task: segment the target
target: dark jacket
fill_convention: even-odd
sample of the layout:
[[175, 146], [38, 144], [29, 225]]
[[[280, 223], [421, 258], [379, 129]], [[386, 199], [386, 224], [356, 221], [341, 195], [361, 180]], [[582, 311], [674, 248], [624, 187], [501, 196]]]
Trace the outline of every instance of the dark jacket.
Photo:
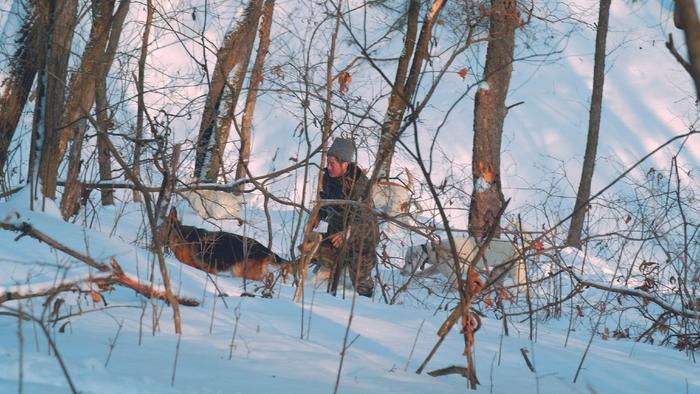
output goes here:
[[[320, 195], [321, 199], [332, 199], [343, 200], [362, 201], [367, 194], [368, 179], [362, 170], [353, 163], [349, 163], [348, 171], [342, 176], [335, 178], [330, 177], [325, 169], [323, 175], [323, 186]], [[360, 221], [361, 216], [359, 212], [360, 208], [356, 206], [347, 204], [342, 204], [338, 205], [327, 205], [320, 208], [320, 218], [328, 223], [328, 235], [343, 231], [347, 226]]]
[[[372, 297], [374, 285], [371, 275], [373, 270], [377, 263], [376, 250], [379, 238], [378, 224], [370, 201], [370, 205], [362, 204], [338, 204], [322, 206], [320, 210], [320, 218], [328, 222], [327, 236], [351, 228], [339, 249], [333, 247], [328, 239], [324, 241], [334, 254], [335, 266], [333, 281], [329, 289], [335, 295], [340, 275], [338, 269], [348, 268], [353, 285], [360, 295]], [[345, 175], [332, 179], [324, 169], [323, 186], [320, 194], [321, 199], [329, 199], [350, 200], [360, 202], [364, 200], [368, 192], [369, 181], [364, 172], [351, 162]]]

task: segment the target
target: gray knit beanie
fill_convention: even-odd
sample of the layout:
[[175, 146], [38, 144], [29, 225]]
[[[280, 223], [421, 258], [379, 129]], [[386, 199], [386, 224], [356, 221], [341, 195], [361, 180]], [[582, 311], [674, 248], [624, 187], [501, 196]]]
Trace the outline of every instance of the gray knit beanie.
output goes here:
[[328, 156], [334, 156], [342, 162], [348, 162], [353, 163], [355, 162], [356, 150], [354, 142], [350, 139], [342, 138], [340, 137], [335, 139], [328, 151]]

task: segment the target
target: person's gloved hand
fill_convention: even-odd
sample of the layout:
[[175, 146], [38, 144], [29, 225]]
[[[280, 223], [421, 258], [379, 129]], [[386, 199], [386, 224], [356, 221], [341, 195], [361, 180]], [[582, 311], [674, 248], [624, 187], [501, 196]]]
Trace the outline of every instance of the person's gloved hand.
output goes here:
[[343, 232], [336, 232], [338, 233], [331, 234], [328, 238], [331, 242], [333, 246], [337, 248], [342, 244], [343, 238]]

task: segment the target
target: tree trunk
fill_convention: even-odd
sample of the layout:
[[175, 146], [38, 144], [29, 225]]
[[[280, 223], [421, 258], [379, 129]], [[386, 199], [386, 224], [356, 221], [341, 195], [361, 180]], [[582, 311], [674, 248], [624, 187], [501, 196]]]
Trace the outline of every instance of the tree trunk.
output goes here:
[[515, 28], [520, 22], [516, 2], [508, 0], [493, 0], [491, 4], [489, 36], [484, 73], [484, 86], [477, 91], [475, 99], [474, 132], [472, 164], [473, 187], [469, 215], [469, 232], [472, 236], [484, 237], [491, 226], [496, 226], [496, 238], [499, 234], [498, 230], [497, 215], [505, 201], [501, 190], [500, 167], [500, 151], [504, 120], [507, 114], [506, 101], [512, 70], [512, 64], [515, 42]]
[[[384, 119], [382, 124], [380, 146], [389, 144], [392, 140], [397, 139], [396, 133], [398, 132], [407, 105], [410, 98], [404, 95], [406, 79], [411, 58], [415, 47], [420, 6], [419, 0], [411, 0], [408, 7], [406, 32], [404, 40], [404, 45], [397, 66], [395, 78]], [[393, 148], [384, 154], [384, 160], [380, 170], [379, 179], [388, 179], [390, 176], [390, 171], [394, 152]]]
[[[228, 32], [222, 45], [217, 52], [217, 60], [210, 84], [209, 92], [206, 100], [196, 146], [195, 171], [194, 177], [198, 180], [216, 181], [216, 179], [208, 176], [209, 169], [214, 167], [218, 172], [219, 164], [218, 160], [224, 152], [224, 148], [225, 140], [217, 128], [219, 114], [228, 77], [232, 73], [236, 75], [235, 67], [241, 67], [247, 63], [246, 54], [250, 54], [251, 41], [248, 37], [254, 37], [261, 11], [262, 0], [250, 0], [243, 15], [241, 20], [232, 31]], [[213, 162], [218, 165], [212, 167]]]
[[109, 67], [104, 63], [109, 59], [105, 52], [113, 19], [112, 14], [114, 6], [114, 0], [92, 0], [92, 25], [89, 39], [84, 52], [80, 67], [71, 80], [69, 96], [63, 123], [67, 128], [61, 139], [62, 143], [67, 143], [68, 138], [72, 140], [71, 148], [69, 154], [69, 163], [67, 176], [61, 203], [62, 218], [66, 219], [76, 213], [80, 205], [81, 188], [78, 181], [81, 165], [81, 156], [85, 133], [87, 129], [87, 117], [95, 100], [96, 82], [100, 77], [101, 72], [107, 72]]
[[[102, 128], [103, 133], [97, 133], [97, 150], [100, 180], [103, 181], [112, 181], [111, 160], [111, 155], [106, 142], [109, 138], [108, 131], [113, 125], [108, 113], [109, 105], [107, 93], [107, 76], [115, 55], [119, 42], [123, 27], [124, 21], [128, 12], [130, 0], [122, 0], [115, 14], [110, 31], [110, 35], [108, 43], [100, 69], [96, 76], [95, 89], [95, 102], [97, 121], [98, 127]], [[101, 188], [101, 201], [102, 205], [114, 205], [113, 189]]]
[[46, 25], [41, 23], [41, 19], [39, 15], [39, 9], [34, 0], [30, 0], [24, 4], [20, 4], [19, 7], [24, 7], [25, 17], [16, 40], [17, 48], [10, 62], [9, 77], [2, 82], [4, 89], [0, 98], [0, 179], [4, 178], [9, 148], [23, 109], [30, 94], [35, 75], [39, 69], [39, 54], [41, 39], [45, 33]]
[[[136, 82], [138, 95], [137, 100], [137, 120], [135, 134], [133, 166], [134, 170], [134, 175], [140, 179], [140, 162], [143, 133], [144, 112], [146, 111], [144, 99], [144, 86], [146, 58], [148, 53], [148, 44], [153, 17], [153, 9], [152, 0], [147, 0], [147, 13], [142, 40], [142, 44], [138, 64], [138, 77]], [[138, 190], [134, 190], [133, 195], [134, 202], [141, 202], [141, 196]]]
[[[244, 37], [245, 42], [240, 45], [246, 46], [247, 52], [243, 54], [243, 58], [241, 62], [232, 72], [225, 87], [222, 99], [224, 103], [223, 115], [217, 119], [216, 134], [216, 141], [212, 148], [206, 179], [212, 181], [216, 181], [219, 175], [223, 175], [225, 180], [226, 172], [223, 166], [225, 149], [228, 141], [232, 124], [235, 124], [235, 112], [248, 68], [255, 38], [254, 28], [249, 36]], [[239, 127], [235, 128], [240, 132]]]
[[244, 179], [247, 175], [247, 166], [250, 158], [251, 148], [252, 123], [255, 110], [258, 92], [259, 87], [263, 81], [263, 68], [270, 42], [270, 32], [274, 13], [275, 0], [266, 0], [262, 14], [262, 22], [259, 34], [259, 42], [255, 60], [251, 74], [249, 87], [246, 98], [246, 102], [243, 114], [241, 127], [239, 135], [240, 141], [239, 155], [236, 172], [236, 179]]
[[[100, 178], [101, 181], [112, 181], [111, 166], [111, 157], [107, 143], [109, 129], [112, 127], [112, 122], [108, 114], [108, 110], [109, 106], [107, 97], [106, 78], [101, 78], [96, 81], [95, 90], [96, 100], [97, 126], [101, 129], [97, 136], [96, 145]], [[107, 188], [101, 188], [101, 203], [105, 206], [114, 204], [114, 200], [113, 196], [114, 190]]]
[[58, 148], [60, 130], [59, 126], [64, 107], [67, 67], [70, 54], [73, 34], [77, 20], [77, 0], [57, 0], [49, 2], [49, 26], [47, 56], [44, 79], [45, 83], [44, 102], [41, 107], [43, 122], [43, 135], [38, 136], [38, 145], [41, 149], [39, 160], [39, 176], [42, 182], [43, 192], [44, 197], [55, 199], [58, 169], [61, 158]]
[[605, 72], [606, 42], [608, 27], [611, 0], [601, 0], [600, 5], [595, 48], [593, 82], [587, 141], [581, 177], [572, 218], [567, 237], [566, 244], [573, 247], [580, 248], [582, 231], [591, 189], [592, 178], [594, 171], [600, 126]]
[[415, 31], [411, 32], [411, 24], [415, 24], [417, 16], [412, 12], [418, 12], [417, 5], [412, 2], [409, 7], [409, 22], [403, 55], [400, 59], [397, 71], [396, 81], [393, 86], [390, 101], [385, 120], [382, 126], [382, 133], [373, 171], [370, 181], [370, 188], [379, 177], [388, 178], [395, 147], [400, 135], [400, 127], [406, 109], [414, 96], [424, 62], [429, 57], [429, 44], [432, 37], [432, 29], [440, 13], [446, 2], [445, 0], [434, 0], [425, 18], [412, 59], [411, 66], [404, 82], [401, 74], [402, 63], [407, 62], [411, 58], [409, 50], [415, 38]]
[[689, 64], [689, 71], [696, 87], [696, 95], [700, 96], [700, 21], [698, 17], [696, 6], [694, 0], [675, 0], [675, 14], [677, 18], [679, 26], [685, 33], [686, 44], [688, 52]]
[[36, 88], [35, 106], [33, 115], [27, 179], [30, 186], [30, 209], [34, 210], [34, 202], [38, 194], [37, 189], [41, 156], [41, 151], [45, 133], [44, 127], [45, 123], [45, 113], [44, 108], [46, 104], [47, 57], [49, 48], [47, 36], [51, 30], [49, 23], [50, 19], [49, 15], [51, 11], [48, 3], [38, 2], [34, 4], [36, 16], [33, 27], [36, 31], [36, 53], [38, 69]]

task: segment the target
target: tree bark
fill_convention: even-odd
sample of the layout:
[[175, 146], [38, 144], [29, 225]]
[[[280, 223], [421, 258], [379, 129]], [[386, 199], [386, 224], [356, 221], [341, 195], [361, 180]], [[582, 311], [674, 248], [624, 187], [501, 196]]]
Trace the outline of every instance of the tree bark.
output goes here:
[[[382, 124], [380, 146], [389, 144], [393, 139], [397, 139], [396, 133], [399, 129], [407, 105], [410, 98], [405, 96], [405, 91], [406, 77], [416, 42], [416, 37], [418, 29], [418, 19], [420, 8], [420, 2], [417, 0], [411, 0], [408, 6], [407, 17], [407, 25], [403, 48], [397, 66], [395, 78], [384, 119]], [[390, 171], [394, 153], [393, 148], [384, 154], [384, 160], [381, 167], [379, 175], [379, 179], [388, 179], [390, 176]]]
[[[217, 128], [219, 113], [223, 100], [228, 76], [232, 71], [236, 75], [235, 68], [247, 64], [246, 55], [250, 53], [250, 36], [254, 37], [261, 11], [262, 0], [250, 0], [240, 22], [235, 28], [227, 33], [222, 44], [217, 53], [217, 60], [210, 84], [197, 140], [194, 177], [198, 180], [216, 181], [216, 179], [209, 176], [209, 169], [212, 168], [212, 163], [219, 164], [219, 159], [223, 153], [224, 149], [225, 139]], [[218, 171], [219, 165], [214, 168]]]
[[[76, 213], [80, 206], [81, 187], [78, 180], [80, 171], [82, 150], [87, 124], [86, 114], [88, 114], [95, 100], [99, 85], [103, 84], [101, 93], [105, 94], [102, 104], [105, 109], [97, 114], [98, 126], [107, 131], [109, 120], [106, 112], [106, 76], [109, 70], [120, 37], [124, 19], [129, 7], [129, 0], [124, 0], [120, 3], [117, 13], [113, 16], [115, 0], [93, 0], [92, 6], [93, 20], [90, 37], [83, 55], [80, 67], [72, 79], [67, 107], [67, 114], [64, 118], [68, 133], [64, 133], [62, 137], [73, 139], [69, 155], [69, 165], [61, 205], [62, 217], [66, 219]], [[103, 157], [99, 160], [101, 177], [111, 178], [111, 170], [102, 167], [110, 160]], [[102, 146], [102, 153], [107, 154], [104, 150], [106, 134], [98, 133], [98, 157]], [[103, 192], [103, 203], [106, 196]]]
[[409, 24], [403, 52], [398, 64], [396, 78], [383, 124], [381, 136], [372, 174], [370, 178], [369, 187], [373, 188], [379, 178], [389, 178], [396, 143], [401, 138], [400, 129], [405, 111], [412, 99], [416, 89], [424, 62], [429, 57], [429, 45], [432, 35], [432, 29], [440, 13], [446, 2], [445, 0], [433, 0], [424, 20], [412, 60], [411, 66], [404, 82], [397, 83], [401, 77], [402, 62], [407, 62], [410, 57], [410, 49], [414, 40], [411, 24], [416, 24], [416, 15], [412, 12], [418, 12], [417, 5], [412, 3], [409, 6]]
[[79, 208], [79, 203], [81, 192], [78, 180], [81, 164], [81, 158], [84, 136], [87, 129], [87, 121], [84, 114], [89, 113], [95, 99], [95, 88], [96, 76], [107, 43], [114, 1], [110, 0], [104, 1], [92, 0], [92, 24], [89, 38], [84, 51], [80, 66], [71, 79], [65, 114], [63, 118], [64, 132], [62, 132], [59, 147], [59, 155], [62, 156], [68, 142], [72, 140], [68, 159], [69, 163], [64, 190], [60, 205], [63, 218], [66, 219], [76, 213]]
[[[145, 69], [146, 59], [148, 52], [148, 44], [153, 17], [153, 9], [152, 0], [147, 0], [147, 12], [138, 64], [138, 77], [136, 82], [137, 94], [137, 120], [135, 134], [133, 166], [134, 170], [134, 175], [140, 179], [140, 162], [143, 133], [144, 114], [146, 110], [144, 99], [144, 91]], [[134, 190], [133, 195], [134, 202], [141, 202], [141, 196], [138, 190]]]
[[[429, 54], [429, 44], [432, 37], [432, 29], [440, 13], [446, 2], [445, 0], [433, 0], [425, 18], [414, 50], [413, 48], [417, 26], [417, 14], [420, 8], [419, 2], [414, 1], [409, 5], [407, 34], [404, 44], [404, 49], [397, 65], [397, 73], [381, 132], [380, 144], [375, 161], [375, 168], [370, 179], [370, 185], [374, 184], [378, 178], [389, 178], [393, 156], [396, 144], [400, 137], [399, 131], [406, 109], [412, 100], [416, 89], [423, 65]], [[410, 59], [411, 65], [406, 76], [406, 69]], [[411, 58], [411, 51], [415, 52]]]
[[[122, 0], [113, 18], [109, 39], [104, 56], [105, 59], [101, 62], [99, 71], [96, 76], [95, 89], [95, 102], [97, 123], [104, 133], [98, 133], [96, 146], [98, 159], [99, 172], [101, 181], [112, 181], [111, 166], [111, 155], [105, 139], [109, 139], [108, 131], [113, 125], [108, 112], [109, 106], [109, 102], [107, 94], [107, 76], [115, 55], [121, 35], [125, 18], [128, 12], [130, 0]], [[114, 205], [113, 189], [107, 188], [101, 188], [101, 201], [102, 205]]]
[[700, 21], [698, 17], [696, 6], [694, 0], [675, 0], [675, 15], [677, 18], [679, 26], [685, 33], [686, 44], [688, 52], [689, 64], [689, 71], [696, 87], [696, 95], [700, 96]]
[[240, 133], [239, 132], [240, 143], [239, 154], [236, 171], [236, 179], [244, 179], [247, 175], [247, 166], [250, 158], [251, 148], [252, 123], [256, 105], [259, 85], [264, 81], [263, 69], [270, 42], [270, 34], [275, 3], [275, 0], [266, 0], [263, 8], [258, 47], [255, 60], [251, 74], [249, 87], [246, 98], [246, 102], [242, 118]]
[[[96, 83], [96, 113], [97, 123], [101, 133], [98, 133], [96, 143], [99, 171], [101, 181], [112, 181], [111, 168], [111, 156], [107, 145], [105, 139], [108, 139], [108, 131], [113, 126], [107, 112], [109, 107], [107, 96], [106, 82], [106, 78], [100, 78]], [[101, 203], [105, 206], [114, 204], [114, 199], [113, 197], [114, 189], [106, 188], [101, 188]]]
[[54, 199], [56, 195], [56, 184], [60, 159], [58, 148], [60, 130], [59, 125], [64, 106], [65, 82], [73, 35], [77, 20], [77, 0], [58, 0], [49, 2], [49, 27], [46, 65], [43, 78], [45, 83], [44, 101], [41, 106], [42, 132], [36, 138], [41, 151], [39, 159], [39, 177], [42, 183], [44, 197]]
[[473, 189], [469, 213], [469, 232], [472, 236], [483, 237], [493, 225], [496, 229], [495, 237], [500, 234], [497, 215], [505, 201], [501, 190], [500, 167], [500, 151], [504, 120], [507, 114], [507, 109], [505, 104], [510, 82], [515, 41], [515, 28], [520, 23], [516, 2], [509, 0], [493, 0], [491, 3], [489, 37], [484, 74], [484, 85], [477, 91], [475, 99], [474, 130], [472, 165]]
[[586, 148], [580, 181], [566, 243], [570, 247], [581, 248], [581, 236], [589, 199], [596, 158], [600, 127], [605, 72], [606, 40], [608, 30], [609, 14], [611, 0], [601, 0], [599, 7], [599, 14], [596, 38], [594, 61], [593, 83]]
[[9, 147], [23, 109], [30, 94], [32, 85], [39, 68], [39, 54], [41, 39], [45, 33], [46, 25], [41, 23], [41, 18], [39, 14], [39, 9], [34, 0], [30, 0], [18, 6], [24, 7], [26, 15], [16, 39], [17, 48], [10, 61], [10, 67], [9, 76], [3, 82], [4, 87], [0, 101], [0, 180], [5, 176], [5, 168], [8, 158]]

